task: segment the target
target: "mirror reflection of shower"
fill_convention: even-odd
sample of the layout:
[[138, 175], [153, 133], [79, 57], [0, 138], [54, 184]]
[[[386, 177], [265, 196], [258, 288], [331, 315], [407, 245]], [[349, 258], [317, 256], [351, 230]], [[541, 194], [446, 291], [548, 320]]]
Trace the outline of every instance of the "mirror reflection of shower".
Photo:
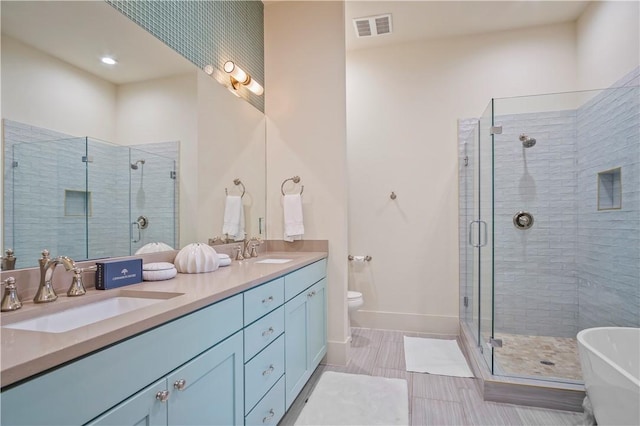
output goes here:
[[145, 161], [144, 159], [140, 159], [130, 165], [130, 166], [132, 170], [136, 170], [140, 167], [138, 165], [139, 163], [142, 167], [145, 163]]
[[139, 186], [136, 193], [136, 206], [140, 209], [144, 208], [145, 204], [145, 198], [146, 200], [145, 192], [143, 184], [144, 176], [144, 166], [146, 162], [144, 159], [140, 159], [130, 164], [131, 170], [138, 170], [140, 167], [140, 179]]
[[524, 148], [528, 148], [533, 147], [536, 143], [536, 139], [530, 137], [523, 133], [522, 133], [519, 138], [520, 142], [521, 141]]

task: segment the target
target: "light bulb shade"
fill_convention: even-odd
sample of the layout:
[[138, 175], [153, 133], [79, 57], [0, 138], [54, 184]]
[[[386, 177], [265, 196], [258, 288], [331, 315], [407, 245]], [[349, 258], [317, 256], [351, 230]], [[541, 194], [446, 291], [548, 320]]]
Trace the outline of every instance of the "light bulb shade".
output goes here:
[[231, 79], [232, 87], [237, 90], [238, 83], [245, 85], [247, 89], [259, 96], [263, 94], [264, 90], [261, 85], [251, 78], [252, 77], [236, 65], [231, 61], [227, 61], [223, 67], [224, 71], [230, 74]]
[[248, 89], [254, 93], [259, 96], [263, 94], [265, 92], [264, 91], [263, 87], [254, 80], [252, 79], [251, 78], [248, 84], [246, 84], [247, 89]]
[[235, 79], [244, 85], [248, 78], [248, 74], [238, 67], [231, 61], [227, 61], [224, 65], [224, 71], [231, 75]]

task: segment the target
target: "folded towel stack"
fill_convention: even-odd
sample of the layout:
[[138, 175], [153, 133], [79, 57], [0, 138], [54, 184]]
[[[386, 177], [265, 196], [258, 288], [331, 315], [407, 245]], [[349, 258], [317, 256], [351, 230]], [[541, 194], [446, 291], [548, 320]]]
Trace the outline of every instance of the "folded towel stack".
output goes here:
[[229, 255], [222, 253], [217, 253], [219, 260], [219, 265], [220, 267], [229, 266], [231, 263], [231, 259]]
[[284, 224], [284, 241], [292, 242], [292, 241], [301, 239], [304, 232], [302, 204], [301, 194], [288, 194], [283, 196]]
[[242, 203], [242, 196], [233, 196], [229, 195], [226, 198], [222, 233], [227, 235], [237, 241], [243, 241], [245, 238], [245, 224], [244, 209]]

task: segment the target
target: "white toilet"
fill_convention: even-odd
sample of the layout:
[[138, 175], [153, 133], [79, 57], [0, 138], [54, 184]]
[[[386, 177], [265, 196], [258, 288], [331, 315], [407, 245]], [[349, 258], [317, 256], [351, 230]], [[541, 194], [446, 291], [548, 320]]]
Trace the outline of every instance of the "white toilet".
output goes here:
[[351, 340], [351, 326], [350, 319], [351, 313], [356, 311], [360, 309], [364, 303], [363, 296], [361, 292], [352, 291], [348, 291], [348, 311], [349, 333], [349, 340]]
[[353, 291], [348, 291], [348, 309], [349, 313], [356, 311], [364, 304], [363, 296], [361, 292]]

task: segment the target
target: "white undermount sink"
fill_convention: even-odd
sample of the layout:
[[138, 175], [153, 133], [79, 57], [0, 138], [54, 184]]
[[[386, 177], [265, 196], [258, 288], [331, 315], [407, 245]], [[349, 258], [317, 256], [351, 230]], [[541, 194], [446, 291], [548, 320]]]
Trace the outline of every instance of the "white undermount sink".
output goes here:
[[174, 297], [179, 295], [179, 293], [161, 293], [159, 298], [157, 294], [148, 297], [140, 296], [117, 296], [71, 308], [61, 311], [24, 320], [1, 326], [4, 328], [53, 333], [61, 333], [94, 323], [142, 308], [162, 302], [169, 298]]
[[254, 262], [256, 263], [273, 264], [281, 264], [286, 263], [292, 261], [292, 259], [278, 258], [266, 258], [268, 259], [263, 259], [259, 261]]

